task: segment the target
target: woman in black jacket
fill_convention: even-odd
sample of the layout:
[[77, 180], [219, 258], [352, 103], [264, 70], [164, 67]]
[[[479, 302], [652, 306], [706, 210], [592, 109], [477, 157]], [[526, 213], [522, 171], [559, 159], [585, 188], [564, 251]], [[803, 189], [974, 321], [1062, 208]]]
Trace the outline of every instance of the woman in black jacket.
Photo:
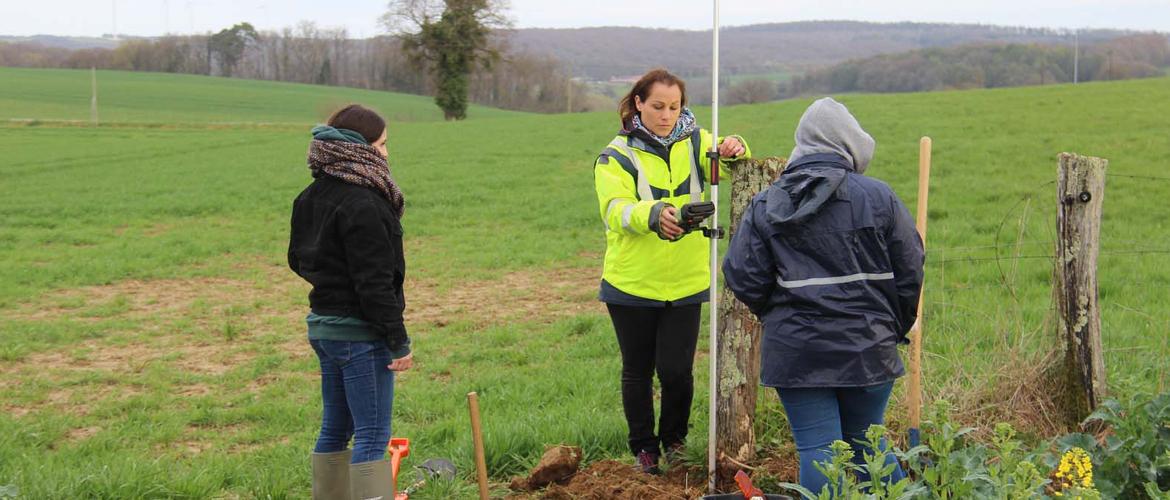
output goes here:
[[[923, 276], [923, 247], [907, 208], [887, 184], [863, 175], [873, 155], [875, 143], [843, 105], [827, 97], [812, 104], [800, 120], [795, 136], [797, 144], [780, 179], [753, 199], [736, 232], [722, 267], [728, 288], [764, 322], [761, 346], [761, 377], [763, 385], [776, 388], [786, 411], [801, 462], [800, 484], [818, 494], [828, 481], [812, 464], [829, 458], [828, 446], [835, 440], [844, 440], [854, 447], [857, 462], [865, 450], [858, 442], [871, 424], [881, 424], [894, 381], [905, 372], [896, 348], [914, 323]], [[905, 476], [892, 455], [887, 456], [894, 482]]]
[[[390, 174], [387, 158], [385, 121], [375, 112], [359, 105], [350, 105], [335, 112], [325, 125], [313, 128], [307, 163], [315, 180], [293, 201], [288, 262], [291, 269], [312, 285], [307, 321], [309, 342], [319, 358], [321, 370], [323, 413], [321, 429], [312, 457], [313, 498], [365, 498], [389, 494], [392, 488], [390, 465], [384, 458], [391, 431], [390, 424], [395, 372], [410, 369], [412, 362], [410, 343], [403, 321], [405, 268], [400, 220], [405, 199]], [[352, 452], [346, 448], [351, 437], [355, 443]]]

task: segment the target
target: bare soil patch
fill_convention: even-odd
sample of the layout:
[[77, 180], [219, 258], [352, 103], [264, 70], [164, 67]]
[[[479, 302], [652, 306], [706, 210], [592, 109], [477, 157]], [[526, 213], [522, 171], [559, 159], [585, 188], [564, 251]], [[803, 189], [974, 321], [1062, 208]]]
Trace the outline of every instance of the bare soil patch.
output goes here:
[[218, 302], [222, 305], [243, 303], [271, 296], [273, 290], [268, 287], [260, 287], [251, 282], [222, 278], [187, 278], [160, 280], [129, 280], [107, 285], [61, 290], [50, 292], [34, 302], [11, 313], [13, 319], [29, 321], [65, 318], [94, 321], [104, 317], [94, 313], [93, 308], [117, 307], [118, 312], [110, 315], [128, 319], [157, 318], [163, 319], [184, 316], [198, 300]]
[[66, 436], [66, 440], [70, 442], [79, 442], [88, 439], [102, 430], [102, 427], [90, 426], [91, 427], [76, 428], [69, 431]]
[[551, 322], [570, 315], [605, 311], [596, 298], [597, 288], [600, 281], [600, 268], [571, 268], [554, 270], [520, 271], [504, 274], [499, 279], [466, 282], [446, 287], [432, 281], [408, 281], [406, 289], [407, 306], [406, 315], [407, 325], [431, 325], [441, 327], [455, 321], [473, 321], [478, 327], [519, 320], [528, 321]]
[[706, 488], [706, 475], [704, 471], [676, 466], [660, 476], [653, 476], [643, 473], [635, 465], [614, 460], [597, 461], [573, 476], [563, 485], [552, 485], [541, 494], [539, 498], [554, 500], [644, 500], [675, 499], [686, 500], [700, 498]]
[[[518, 491], [510, 495], [510, 499], [581, 500], [642, 500], [673, 499], [688, 500], [702, 498], [707, 492], [707, 477], [704, 467], [675, 466], [668, 469], [660, 476], [647, 475], [629, 461], [603, 460], [591, 464], [564, 481], [551, 485], [542, 491], [531, 493]], [[793, 449], [784, 449], [757, 460], [744, 470], [754, 477], [768, 477], [773, 481], [798, 483], [799, 461]], [[722, 465], [725, 477], [731, 478], [740, 466], [727, 462]], [[720, 491], [728, 492], [735, 491], [735, 484], [729, 480], [719, 485]]]
[[[22, 359], [0, 365], [0, 377], [8, 381], [43, 375], [53, 381], [74, 378], [81, 372], [115, 373], [131, 384], [149, 367], [162, 363], [180, 372], [219, 377], [254, 358], [258, 349], [275, 349], [293, 359], [312, 356], [303, 338], [309, 285], [283, 266], [257, 259], [247, 259], [232, 267], [230, 274], [243, 278], [211, 277], [151, 280], [128, 280], [112, 284], [51, 291], [32, 301], [0, 311], [6, 318], [31, 322], [68, 320], [91, 324], [111, 320], [127, 320], [142, 325], [131, 330], [108, 332], [106, 336], [30, 354]], [[604, 310], [595, 299], [600, 267], [516, 271], [489, 280], [467, 281], [445, 287], [434, 281], [408, 279], [406, 324], [416, 332], [457, 322], [470, 322], [478, 327], [515, 321], [553, 322], [566, 316]], [[127, 397], [107, 387], [86, 394], [84, 400], [73, 397], [73, 388], [61, 388], [31, 408], [4, 404], [4, 411], [19, 418], [47, 407], [77, 415], [88, 414], [91, 405], [111, 397]], [[205, 384], [194, 384], [177, 389], [182, 396], [198, 396], [219, 390]], [[274, 380], [256, 380], [247, 390], [258, 391]], [[275, 344], [254, 341], [259, 336], [286, 338]], [[14, 386], [5, 382], [0, 388], [0, 398]], [[120, 392], [129, 386], [115, 386]]]
[[98, 341], [90, 340], [75, 345], [67, 351], [50, 351], [31, 354], [20, 363], [13, 363], [6, 368], [0, 369], [0, 373], [15, 371], [25, 366], [37, 366], [50, 372], [59, 371], [94, 370], [117, 372], [139, 372], [142, 366], [156, 356], [156, 349], [140, 344], [127, 344], [111, 348]]
[[[265, 319], [275, 316], [291, 318], [290, 327], [300, 326], [308, 301], [290, 301], [289, 297], [308, 293], [309, 285], [283, 267], [263, 264], [265, 279], [261, 282], [224, 278], [199, 278], [156, 280], [129, 280], [108, 285], [53, 291], [33, 302], [8, 313], [11, 319], [31, 321], [67, 318], [93, 322], [111, 316], [128, 319], [150, 319], [158, 324], [163, 335], [167, 325], [181, 319], [193, 321], [202, 328], [222, 331], [228, 322], [245, 332], [255, 328], [264, 328]], [[568, 315], [605, 311], [595, 297], [600, 275], [600, 267], [512, 271], [496, 279], [468, 281], [446, 286], [436, 281], [408, 277], [406, 288], [408, 326], [444, 326], [455, 321], [470, 321], [483, 326], [521, 319], [527, 321], [552, 321]], [[115, 314], [95, 317], [94, 309], [117, 309]]]
[[186, 385], [177, 391], [177, 394], [186, 397], [198, 397], [207, 395], [212, 392], [212, 388], [205, 384], [201, 384], [197, 383], [197, 384]]
[[120, 401], [142, 394], [142, 390], [138, 386], [123, 384], [87, 384], [59, 387], [50, 391], [41, 400], [25, 405], [12, 403], [4, 406], [3, 410], [16, 418], [20, 418], [38, 411], [50, 411], [55, 413], [76, 416], [85, 416], [89, 414], [96, 403], [109, 400]]

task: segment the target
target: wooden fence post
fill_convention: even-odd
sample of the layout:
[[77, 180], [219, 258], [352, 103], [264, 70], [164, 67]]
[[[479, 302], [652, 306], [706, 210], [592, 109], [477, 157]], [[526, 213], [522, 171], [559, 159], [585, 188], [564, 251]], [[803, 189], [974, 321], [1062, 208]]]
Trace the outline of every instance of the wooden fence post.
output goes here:
[[[738, 301], [724, 283], [719, 300], [719, 319], [718, 374], [717, 437], [719, 462], [723, 464], [723, 456], [744, 463], [755, 458], [755, 439], [753, 427], [759, 381], [759, 367], [761, 324], [745, 305]], [[730, 239], [750, 202], [755, 195], [774, 182], [788, 161], [783, 158], [771, 157], [738, 161], [727, 166], [731, 173], [730, 222], [727, 228]], [[721, 481], [731, 477], [720, 477]]]
[[1066, 371], [1068, 383], [1064, 399], [1067, 422], [1074, 428], [1089, 414], [1106, 395], [1106, 387], [1098, 296], [1097, 265], [1105, 176], [1108, 160], [1063, 152], [1059, 157], [1057, 192], [1057, 238], [1054, 271], [1054, 294], [1057, 307], [1057, 323], [1060, 335], [1066, 342]]
[[92, 66], [91, 69], [91, 106], [90, 111], [91, 125], [99, 125], [99, 120], [98, 107], [96, 66]]

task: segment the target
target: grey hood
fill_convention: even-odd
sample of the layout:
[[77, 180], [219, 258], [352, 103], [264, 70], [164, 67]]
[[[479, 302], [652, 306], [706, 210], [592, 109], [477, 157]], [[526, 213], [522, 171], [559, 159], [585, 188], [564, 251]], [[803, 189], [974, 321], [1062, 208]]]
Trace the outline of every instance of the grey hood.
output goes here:
[[832, 199], [849, 199], [849, 191], [846, 180], [850, 171], [861, 173], [866, 169], [873, 155], [875, 143], [843, 105], [830, 98], [823, 98], [811, 104], [800, 120], [795, 136], [797, 145], [791, 155], [788, 168], [765, 194], [767, 221], [772, 224], [783, 226], [802, 223], [819, 212]]
[[789, 157], [789, 165], [797, 163], [801, 157], [819, 153], [834, 153], [843, 157], [852, 164], [852, 169], [858, 173], [864, 173], [874, 154], [875, 142], [871, 136], [863, 130], [856, 119], [845, 106], [831, 98], [826, 97], [812, 103], [800, 119], [795, 135], [795, 147]]

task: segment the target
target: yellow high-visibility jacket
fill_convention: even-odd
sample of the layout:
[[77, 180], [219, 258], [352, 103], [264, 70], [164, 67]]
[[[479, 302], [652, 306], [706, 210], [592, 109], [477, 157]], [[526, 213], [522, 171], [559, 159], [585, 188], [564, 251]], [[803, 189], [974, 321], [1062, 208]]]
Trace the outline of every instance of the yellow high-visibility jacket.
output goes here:
[[[681, 208], [683, 204], [708, 199], [705, 189], [711, 176], [710, 160], [705, 154], [711, 148], [712, 136], [707, 130], [698, 129], [687, 139], [675, 143], [668, 149], [638, 134], [619, 134], [605, 149], [595, 163], [594, 176], [601, 217], [605, 224], [607, 243], [602, 280], [620, 292], [653, 302], [672, 302], [704, 292], [709, 286], [709, 242], [699, 231], [694, 231], [673, 242], [662, 239], [657, 234], [659, 216], [665, 205]], [[726, 162], [751, 157], [746, 141], [734, 135], [746, 148], [741, 157], [721, 159]], [[606, 300], [603, 282], [602, 300]]]

